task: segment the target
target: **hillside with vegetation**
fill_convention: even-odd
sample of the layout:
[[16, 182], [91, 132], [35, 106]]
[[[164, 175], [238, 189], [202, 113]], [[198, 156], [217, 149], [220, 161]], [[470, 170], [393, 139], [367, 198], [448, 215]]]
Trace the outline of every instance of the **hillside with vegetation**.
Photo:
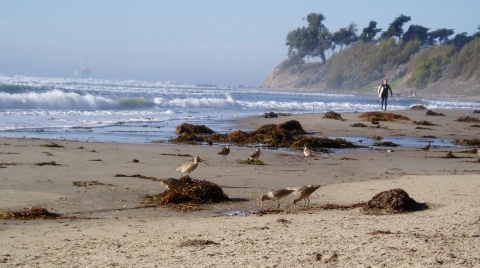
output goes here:
[[337, 91], [356, 93], [372, 92], [386, 77], [396, 93], [404, 95], [419, 94], [438, 96], [480, 96], [480, 26], [477, 27], [478, 31], [472, 35], [461, 33], [455, 35], [454, 30], [445, 28], [433, 30], [420, 25], [411, 24], [405, 32], [403, 26], [412, 19], [404, 14], [398, 16], [385, 31], [376, 27], [377, 23], [373, 20], [358, 36], [356, 24], [351, 24], [332, 33], [323, 24], [325, 17], [320, 13], [312, 13], [307, 16], [308, 26], [298, 28], [289, 32], [286, 39], [288, 50], [288, 57], [270, 73], [262, 85], [264, 88]]

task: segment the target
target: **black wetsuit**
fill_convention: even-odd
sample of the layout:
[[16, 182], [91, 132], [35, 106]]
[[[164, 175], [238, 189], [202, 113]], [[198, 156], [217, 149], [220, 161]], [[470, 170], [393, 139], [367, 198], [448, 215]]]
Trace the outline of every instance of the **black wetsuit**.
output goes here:
[[381, 87], [382, 87], [381, 100], [382, 109], [385, 111], [386, 111], [388, 96], [389, 90], [390, 92], [390, 94], [393, 95], [392, 90], [389, 84], [382, 84]]

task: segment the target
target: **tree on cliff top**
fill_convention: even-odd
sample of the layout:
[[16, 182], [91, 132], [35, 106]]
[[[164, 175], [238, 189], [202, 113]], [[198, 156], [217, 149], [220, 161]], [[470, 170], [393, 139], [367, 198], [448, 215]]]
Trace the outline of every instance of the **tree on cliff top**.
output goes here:
[[403, 29], [403, 25], [412, 19], [410, 18], [412, 17], [401, 14], [390, 24], [388, 29], [386, 30], [388, 31], [383, 32], [381, 36], [382, 40], [383, 39], [385, 38], [396, 37], [399, 41], [402, 36], [404, 32]]
[[307, 16], [308, 26], [306, 27], [298, 28], [288, 33], [286, 44], [288, 47], [288, 56], [313, 57], [321, 57], [322, 62], [326, 62], [325, 51], [331, 47], [331, 34], [322, 22], [326, 19], [321, 13], [311, 13]]

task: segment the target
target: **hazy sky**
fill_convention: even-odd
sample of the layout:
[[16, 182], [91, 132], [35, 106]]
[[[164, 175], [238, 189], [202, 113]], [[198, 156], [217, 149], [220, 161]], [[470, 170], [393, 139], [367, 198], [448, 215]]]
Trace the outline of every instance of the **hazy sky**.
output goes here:
[[286, 36], [290, 31], [308, 24], [302, 18], [311, 12], [322, 13], [327, 19], [323, 22], [332, 33], [352, 23], [357, 23], [358, 35], [372, 19], [378, 23], [377, 27], [386, 30], [391, 22], [400, 14], [411, 16], [412, 20], [403, 27], [405, 31], [410, 24], [417, 24], [431, 29], [450, 28], [455, 30], [455, 34], [465, 32], [469, 34], [476, 32], [479, 24], [480, 0], [408, 0], [404, 1], [314, 0], [295, 1], [273, 0], [173, 0], [169, 1], [155, 0], [81, 0], [76, 1], [54, 0], [0, 0], [0, 74], [54, 77], [73, 77], [73, 70], [83, 66], [83, 54], [87, 54], [87, 67], [93, 70], [93, 78], [118, 80], [173, 81], [181, 83], [206, 83], [235, 86], [240, 85], [260, 85], [269, 72], [287, 57]]

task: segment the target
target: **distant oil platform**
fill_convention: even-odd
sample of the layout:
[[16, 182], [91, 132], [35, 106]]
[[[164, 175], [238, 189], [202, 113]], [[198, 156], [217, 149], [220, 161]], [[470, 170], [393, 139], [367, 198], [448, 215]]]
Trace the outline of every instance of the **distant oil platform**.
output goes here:
[[92, 74], [92, 70], [87, 67], [87, 61], [86, 52], [84, 55], [84, 59], [83, 66], [82, 68], [78, 68], [74, 70], [74, 73], [75, 77], [80, 78], [90, 78]]

